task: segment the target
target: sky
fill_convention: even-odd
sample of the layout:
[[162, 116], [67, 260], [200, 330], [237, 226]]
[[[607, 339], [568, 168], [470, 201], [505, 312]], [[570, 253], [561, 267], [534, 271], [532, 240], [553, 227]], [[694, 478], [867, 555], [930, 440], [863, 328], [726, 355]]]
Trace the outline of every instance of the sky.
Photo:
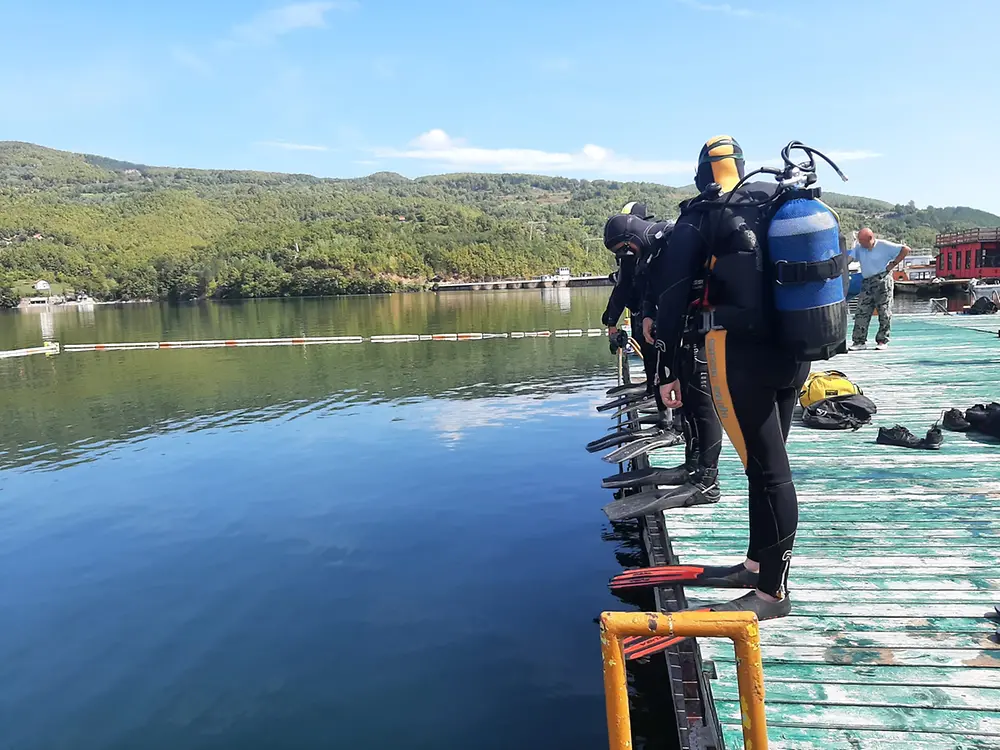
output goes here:
[[788, 0], [631, 0], [626, 4], [589, 0], [326, 0], [288, 3], [281, 0], [45, 1], [0, 0], [6, 34], [0, 82], [0, 138], [161, 166], [301, 172], [327, 177], [351, 177], [389, 169], [410, 177], [447, 172], [525, 172], [595, 179], [643, 180], [673, 185], [691, 184], [698, 151], [708, 137], [725, 133], [739, 140], [751, 166], [774, 160], [787, 141], [798, 139], [835, 156], [851, 180], [844, 185], [830, 169], [821, 169], [821, 184], [829, 190], [927, 206], [965, 205], [1000, 212], [1000, 93], [992, 32], [1000, 23], [1000, 3], [995, 0], [841, 0], [819, 3]]

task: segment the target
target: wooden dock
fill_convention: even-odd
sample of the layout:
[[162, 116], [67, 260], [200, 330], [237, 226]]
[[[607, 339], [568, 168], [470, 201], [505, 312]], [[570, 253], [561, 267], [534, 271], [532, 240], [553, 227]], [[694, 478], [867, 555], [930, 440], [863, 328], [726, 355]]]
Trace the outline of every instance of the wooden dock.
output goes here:
[[[1000, 748], [1000, 643], [994, 606], [1000, 603], [1000, 444], [980, 436], [947, 432], [941, 451], [920, 451], [876, 445], [877, 427], [902, 423], [921, 437], [946, 408], [1000, 400], [1000, 317], [938, 316], [894, 317], [892, 346], [886, 351], [869, 351], [840, 356], [813, 369], [840, 369], [861, 386], [880, 409], [872, 425], [857, 432], [824, 432], [793, 425], [788, 445], [800, 500], [800, 523], [790, 580], [793, 609], [790, 617], [760, 625], [771, 750], [981, 750]], [[684, 563], [731, 564], [743, 560], [747, 539], [746, 483], [738, 457], [727, 442], [720, 466], [724, 497], [719, 505], [666, 512], [663, 522], [669, 555]], [[743, 748], [733, 648], [728, 642], [702, 639], [697, 642], [706, 672], [717, 676], [708, 683], [706, 730], [719, 721], [727, 750]], [[688, 605], [725, 600], [741, 594], [738, 590], [685, 589]], [[652, 457], [655, 465], [676, 465], [677, 449]]]

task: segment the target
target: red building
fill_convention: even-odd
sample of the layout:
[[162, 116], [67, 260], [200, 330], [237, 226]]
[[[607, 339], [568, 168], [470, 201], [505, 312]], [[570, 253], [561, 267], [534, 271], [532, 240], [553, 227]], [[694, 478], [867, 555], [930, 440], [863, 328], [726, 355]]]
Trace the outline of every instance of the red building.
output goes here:
[[975, 229], [954, 233], [937, 235], [934, 246], [940, 251], [936, 261], [937, 276], [947, 279], [981, 279], [1000, 278], [1000, 228], [992, 229]]

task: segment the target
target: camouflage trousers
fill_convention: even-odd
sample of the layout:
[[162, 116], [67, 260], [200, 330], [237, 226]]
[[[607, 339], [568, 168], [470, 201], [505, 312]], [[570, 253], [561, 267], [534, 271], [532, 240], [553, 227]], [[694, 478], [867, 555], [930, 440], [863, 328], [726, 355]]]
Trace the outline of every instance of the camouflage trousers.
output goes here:
[[863, 344], [867, 341], [870, 322], [874, 311], [878, 309], [879, 329], [876, 335], [876, 343], [887, 343], [890, 337], [894, 283], [891, 274], [885, 274], [864, 279], [859, 293], [852, 338], [854, 344]]

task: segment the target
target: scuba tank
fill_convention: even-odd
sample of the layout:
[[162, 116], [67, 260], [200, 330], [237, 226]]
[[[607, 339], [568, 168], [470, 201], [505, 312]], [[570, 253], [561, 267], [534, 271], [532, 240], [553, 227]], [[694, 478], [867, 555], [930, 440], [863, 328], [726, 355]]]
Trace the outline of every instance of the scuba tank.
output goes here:
[[767, 228], [766, 238], [767, 256], [771, 269], [773, 316], [778, 344], [795, 354], [799, 362], [828, 359], [846, 347], [848, 309], [846, 296], [849, 282], [847, 270], [848, 256], [841, 249], [839, 223], [834, 212], [818, 199], [818, 188], [786, 190], [778, 200]]
[[[847, 320], [848, 258], [841, 236], [837, 215], [819, 199], [814, 154], [828, 162], [845, 182], [847, 178], [829, 158], [814, 149], [794, 140], [781, 151], [785, 169], [760, 168], [744, 176], [724, 200], [705, 195], [704, 206], [716, 216], [714, 251], [708, 267], [708, 289], [705, 300], [712, 316], [706, 327], [721, 327], [735, 334], [770, 341], [793, 354], [798, 361], [818, 361], [846, 351]], [[732, 200], [751, 176], [764, 173], [778, 177], [777, 189], [758, 193], [764, 197], [748, 199], [743, 191], [738, 201]], [[797, 164], [790, 159], [791, 150], [805, 151], [809, 161]]]

